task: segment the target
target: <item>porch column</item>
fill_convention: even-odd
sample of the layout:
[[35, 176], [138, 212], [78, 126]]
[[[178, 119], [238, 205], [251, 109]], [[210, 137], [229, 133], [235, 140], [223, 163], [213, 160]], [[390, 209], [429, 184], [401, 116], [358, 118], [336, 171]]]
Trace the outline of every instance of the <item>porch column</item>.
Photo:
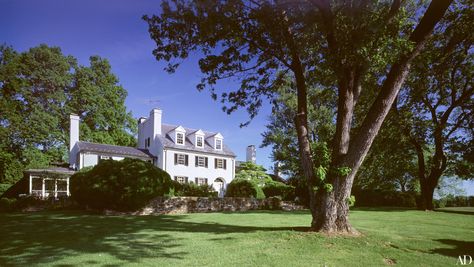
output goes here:
[[42, 181], [42, 198], [45, 198], [45, 178], [43, 177], [41, 177]]
[[67, 196], [70, 196], [69, 187], [69, 181], [70, 177], [67, 177], [66, 181], [67, 183]]
[[54, 197], [57, 198], [57, 179], [54, 179], [55, 188], [54, 189]]
[[32, 193], [32, 176], [30, 172], [29, 177], [29, 195], [33, 194]]

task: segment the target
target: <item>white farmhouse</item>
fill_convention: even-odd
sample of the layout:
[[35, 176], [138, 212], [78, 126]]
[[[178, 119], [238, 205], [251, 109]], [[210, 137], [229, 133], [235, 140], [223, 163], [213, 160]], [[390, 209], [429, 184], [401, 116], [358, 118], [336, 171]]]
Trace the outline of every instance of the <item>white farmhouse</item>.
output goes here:
[[206, 184], [212, 185], [220, 197], [224, 196], [226, 186], [233, 180], [235, 173], [235, 154], [225, 145], [223, 136], [219, 133], [210, 132], [199, 129], [191, 129], [178, 125], [162, 124], [162, 111], [158, 109], [152, 109], [149, 118], [140, 118], [138, 122], [138, 148], [101, 144], [79, 141], [79, 117], [71, 114], [70, 137], [70, 153], [69, 158], [70, 168], [78, 170], [85, 167], [96, 165], [100, 160], [107, 159], [119, 160], [125, 158], [136, 158], [152, 162], [158, 167], [168, 172], [173, 179], [181, 183], [195, 183], [199, 185]]
[[140, 118], [138, 126], [138, 149], [148, 151], [154, 158], [155, 165], [169, 173], [174, 180], [182, 183], [211, 184], [218, 193], [220, 197], [223, 197], [226, 185], [232, 181], [235, 175], [235, 154], [225, 145], [224, 138], [220, 133], [205, 131], [201, 129], [192, 129], [177, 125], [162, 124], [162, 111], [159, 109], [153, 109], [148, 118]]

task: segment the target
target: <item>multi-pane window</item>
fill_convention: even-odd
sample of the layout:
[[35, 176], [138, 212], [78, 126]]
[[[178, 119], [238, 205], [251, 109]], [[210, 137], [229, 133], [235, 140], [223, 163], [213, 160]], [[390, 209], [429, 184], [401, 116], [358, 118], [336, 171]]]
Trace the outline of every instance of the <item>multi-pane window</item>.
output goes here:
[[209, 179], [205, 178], [196, 177], [195, 179], [195, 183], [198, 185], [206, 185], [208, 184], [208, 180]]
[[202, 149], [203, 145], [203, 137], [201, 136], [197, 136], [196, 139], [196, 143], [197, 147], [201, 147]]
[[215, 161], [215, 168], [218, 169], [216, 168], [226, 169], [226, 159], [216, 158]]
[[195, 166], [198, 167], [206, 167], [207, 169], [208, 165], [208, 158], [206, 157], [200, 156], [196, 156], [195, 159]]
[[220, 139], [216, 139], [216, 145], [215, 143], [216, 147], [216, 150], [221, 150], [222, 148], [222, 140]]
[[176, 136], [176, 143], [179, 144], [184, 144], [184, 134], [182, 133], [177, 133]]
[[175, 165], [184, 165], [188, 166], [188, 155], [184, 154], [181, 154], [175, 153]]
[[187, 183], [188, 181], [188, 177], [182, 176], [176, 176], [175, 175], [174, 180], [182, 184]]

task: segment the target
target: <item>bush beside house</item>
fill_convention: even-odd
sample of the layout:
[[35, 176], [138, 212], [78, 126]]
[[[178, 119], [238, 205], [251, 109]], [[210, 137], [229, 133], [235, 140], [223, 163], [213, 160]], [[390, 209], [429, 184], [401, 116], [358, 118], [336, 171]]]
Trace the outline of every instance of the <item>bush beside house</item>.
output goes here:
[[267, 198], [272, 197], [279, 197], [283, 200], [294, 200], [295, 198], [295, 189], [293, 186], [287, 185], [281, 182], [273, 181], [269, 182], [268, 181], [262, 189], [264, 193]]
[[217, 192], [209, 185], [199, 185], [192, 183], [188, 183], [182, 184], [176, 181], [172, 181], [172, 188], [171, 188], [169, 196], [173, 197], [174, 196], [178, 197], [182, 196], [199, 197], [217, 197], [218, 192]]
[[135, 210], [144, 206], [153, 198], [169, 194], [172, 183], [171, 179], [168, 173], [156, 167], [151, 163], [136, 159], [125, 159], [120, 161], [108, 160], [102, 161], [91, 169], [74, 174], [70, 179], [70, 189], [71, 197], [82, 206], [97, 209], [112, 209], [120, 211], [126, 211]]
[[238, 197], [251, 198], [264, 199], [265, 195], [261, 187], [257, 185], [257, 184], [247, 180], [233, 180], [227, 187], [226, 193], [226, 197]]

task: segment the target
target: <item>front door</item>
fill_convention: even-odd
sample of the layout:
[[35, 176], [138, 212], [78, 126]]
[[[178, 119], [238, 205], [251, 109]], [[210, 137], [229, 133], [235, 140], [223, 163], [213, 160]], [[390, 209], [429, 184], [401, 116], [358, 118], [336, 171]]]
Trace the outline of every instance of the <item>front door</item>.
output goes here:
[[213, 183], [213, 187], [216, 192], [218, 192], [218, 197], [222, 198], [223, 196], [224, 198], [224, 180], [220, 178], [216, 178]]

